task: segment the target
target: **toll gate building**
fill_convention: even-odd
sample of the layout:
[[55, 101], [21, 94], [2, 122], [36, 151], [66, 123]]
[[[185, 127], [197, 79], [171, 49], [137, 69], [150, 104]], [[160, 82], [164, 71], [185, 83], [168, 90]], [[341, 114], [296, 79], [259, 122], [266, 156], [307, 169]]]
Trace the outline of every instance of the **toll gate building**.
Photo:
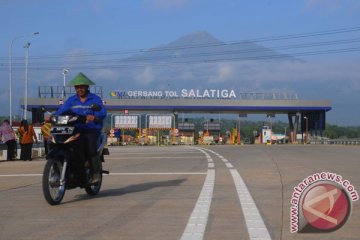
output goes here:
[[[182, 113], [207, 113], [230, 114], [238, 114], [239, 118], [252, 114], [264, 114], [270, 118], [278, 114], [286, 114], [288, 117], [290, 131], [294, 134], [301, 132], [311, 132], [315, 135], [321, 136], [322, 132], [325, 128], [326, 118], [326, 112], [331, 110], [331, 102], [327, 100], [307, 100], [299, 99], [298, 95], [294, 93], [248, 93], [238, 92], [232, 89], [186, 89], [166, 91], [160, 90], [145, 91], [141, 90], [123, 91], [113, 91], [105, 95], [110, 97], [104, 97], [102, 87], [98, 86], [91, 86], [90, 90], [95, 93], [101, 96], [108, 113], [114, 116], [132, 116], [132, 119], [126, 117], [121, 120], [112, 118], [112, 127], [115, 126], [115, 120], [123, 127], [127, 124], [132, 128], [162, 128], [177, 129], [181, 131], [191, 130], [195, 126], [188, 123], [177, 123], [178, 115]], [[44, 87], [39, 87], [37, 98], [27, 98], [27, 111], [31, 111], [33, 122], [42, 122], [44, 116], [43, 108], [53, 111], [57, 109], [69, 96], [75, 94], [74, 89], [70, 87], [54, 86], [48, 86]], [[24, 98], [21, 101], [22, 108], [24, 108]]]

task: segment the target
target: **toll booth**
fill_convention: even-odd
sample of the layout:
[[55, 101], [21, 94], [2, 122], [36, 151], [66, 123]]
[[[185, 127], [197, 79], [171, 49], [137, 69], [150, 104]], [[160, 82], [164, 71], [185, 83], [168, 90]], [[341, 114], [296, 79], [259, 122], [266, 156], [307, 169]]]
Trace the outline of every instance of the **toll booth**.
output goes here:
[[178, 128], [179, 132], [178, 135], [180, 139], [180, 144], [187, 145], [193, 145], [195, 140], [195, 125], [194, 123], [190, 123], [186, 121], [184, 122], [178, 123]]
[[272, 131], [270, 127], [268, 126], [263, 126], [261, 132], [262, 133], [261, 136], [261, 143], [270, 143], [271, 137], [271, 131]]
[[218, 144], [221, 138], [221, 124], [220, 122], [216, 122], [212, 119], [209, 120], [211, 121], [207, 121], [203, 123], [203, 130], [202, 143], [205, 144]]

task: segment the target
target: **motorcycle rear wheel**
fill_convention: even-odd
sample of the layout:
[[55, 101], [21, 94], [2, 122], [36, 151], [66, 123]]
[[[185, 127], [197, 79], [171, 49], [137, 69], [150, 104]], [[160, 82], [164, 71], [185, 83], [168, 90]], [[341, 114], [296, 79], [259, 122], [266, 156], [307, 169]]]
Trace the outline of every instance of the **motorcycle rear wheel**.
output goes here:
[[63, 168], [63, 164], [60, 160], [54, 159], [48, 159], [45, 165], [44, 170], [42, 182], [43, 189], [43, 193], [46, 200], [50, 205], [56, 205], [60, 204], [65, 194], [65, 182], [62, 184], [60, 184], [61, 177], [61, 173]]
[[98, 194], [101, 188], [102, 182], [102, 166], [100, 169], [100, 177], [99, 181], [96, 182], [91, 184], [89, 183], [86, 187], [85, 185], [85, 190], [88, 195], [93, 196]]

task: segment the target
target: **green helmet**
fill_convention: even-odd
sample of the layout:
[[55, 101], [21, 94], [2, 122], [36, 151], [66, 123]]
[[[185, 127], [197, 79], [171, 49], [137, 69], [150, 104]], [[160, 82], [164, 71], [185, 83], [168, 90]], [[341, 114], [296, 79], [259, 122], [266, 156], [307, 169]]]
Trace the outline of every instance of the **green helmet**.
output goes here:
[[69, 86], [88, 85], [94, 85], [96, 84], [87, 77], [87, 76], [80, 72], [75, 78], [68, 83]]

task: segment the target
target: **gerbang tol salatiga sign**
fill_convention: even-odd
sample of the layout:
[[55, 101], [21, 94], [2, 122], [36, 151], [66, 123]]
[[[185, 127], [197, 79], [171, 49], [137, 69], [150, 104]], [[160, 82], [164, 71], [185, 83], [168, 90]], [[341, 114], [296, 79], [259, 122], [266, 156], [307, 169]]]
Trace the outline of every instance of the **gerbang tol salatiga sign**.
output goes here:
[[180, 91], [174, 90], [157, 90], [153, 91], [143, 90], [116, 91], [111, 91], [110, 96], [114, 98], [197, 98], [218, 99], [235, 99], [237, 98], [236, 94], [234, 90], [222, 89], [207, 89], [203, 90], [197, 89], [181, 89]]

